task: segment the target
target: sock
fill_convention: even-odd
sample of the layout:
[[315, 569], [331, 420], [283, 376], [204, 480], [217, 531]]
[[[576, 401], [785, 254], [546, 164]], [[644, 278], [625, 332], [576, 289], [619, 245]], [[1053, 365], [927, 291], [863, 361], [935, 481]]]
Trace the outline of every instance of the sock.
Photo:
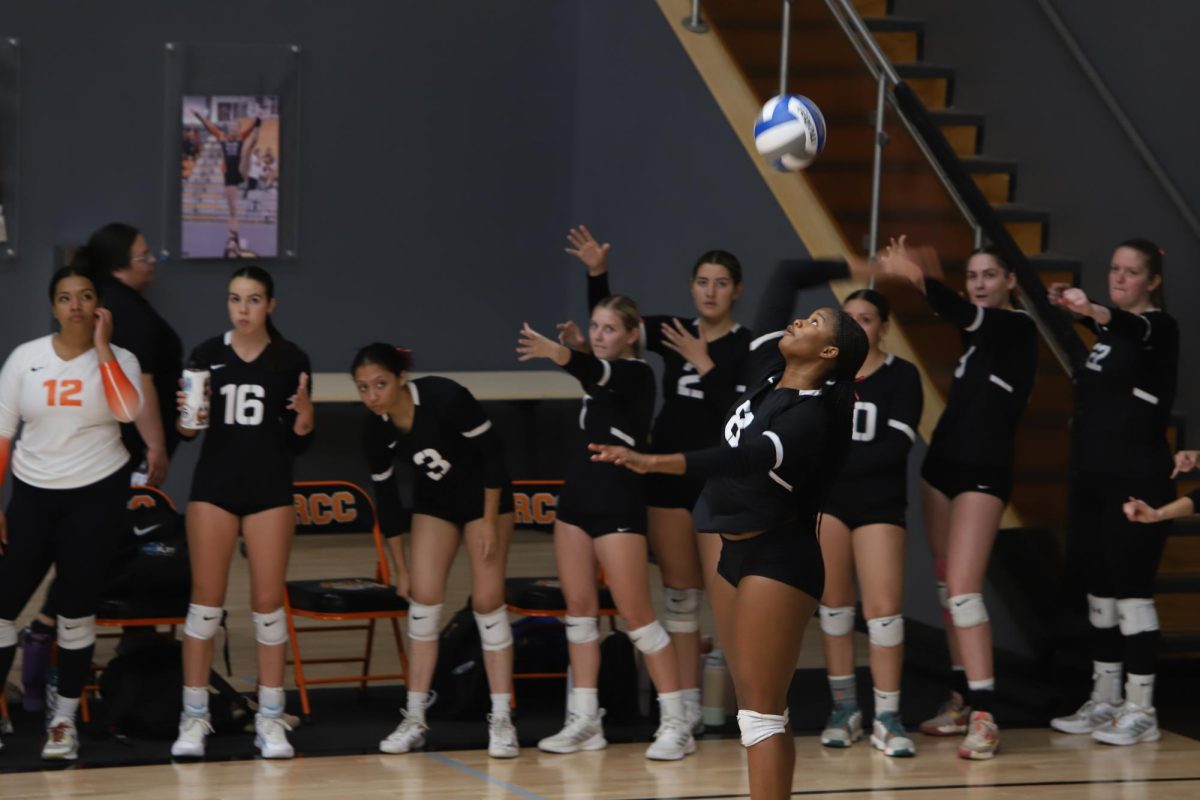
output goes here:
[[511, 712], [511, 693], [490, 693], [491, 705], [491, 714], [495, 716], [509, 716]]
[[663, 719], [674, 718], [672, 719], [682, 720], [686, 719], [684, 708], [684, 697], [681, 691], [666, 693], [659, 693], [658, 698], [660, 706], [660, 714]]
[[183, 709], [185, 714], [190, 717], [205, 718], [209, 716], [209, 693], [207, 687], [195, 687], [183, 686]]
[[258, 690], [258, 698], [259, 712], [262, 716], [270, 718], [278, 718], [283, 716], [285, 704], [285, 694], [282, 687], [270, 687], [259, 685]]
[[584, 716], [595, 716], [599, 714], [598, 697], [598, 689], [594, 688], [588, 688], [572, 687], [571, 706], [574, 713]]
[[406, 699], [406, 709], [408, 718], [412, 719], [424, 725], [426, 719], [425, 714], [429, 698], [429, 693], [425, 692], [408, 691]]
[[900, 691], [882, 691], [877, 688], [873, 690], [875, 711], [876, 716], [882, 713], [898, 713], [899, 709], [900, 695]]
[[55, 623], [47, 624], [38, 619], [36, 619], [31, 622], [30, 627], [30, 632], [41, 635], [53, 635], [57, 629]]
[[1092, 699], [1116, 706], [1122, 704], [1122, 677], [1123, 665], [1119, 662], [1109, 662], [1093, 661], [1093, 672], [1094, 686], [1092, 694]]
[[835, 709], [842, 710], [852, 710], [858, 708], [856, 692], [856, 677], [852, 674], [845, 676], [828, 676], [830, 687]]
[[994, 677], [982, 680], [968, 682], [968, 700], [973, 712], [980, 711], [991, 713], [993, 709], [995, 682]]
[[952, 665], [951, 686], [952, 690], [957, 693], [965, 705], [969, 692], [968, 683], [965, 670], [965, 666], [959, 665]]
[[699, 707], [702, 701], [701, 689], [697, 687], [695, 688], [687, 688], [681, 690], [686, 704]]
[[1155, 678], [1154, 674], [1146, 675], [1131, 674], [1127, 675], [1125, 690], [1127, 701], [1145, 709], [1153, 709], [1153, 693]]
[[65, 719], [74, 722], [80, 702], [80, 697], [70, 698], [59, 696], [55, 705], [54, 716], [54, 721]]

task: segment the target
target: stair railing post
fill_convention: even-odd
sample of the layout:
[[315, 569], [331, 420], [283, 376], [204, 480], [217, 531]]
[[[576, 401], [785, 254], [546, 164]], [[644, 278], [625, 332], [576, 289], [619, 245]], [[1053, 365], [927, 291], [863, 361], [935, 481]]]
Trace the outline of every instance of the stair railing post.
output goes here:
[[710, 27], [701, 19], [700, 12], [700, 0], [692, 0], [692, 7], [690, 15], [684, 18], [682, 23], [684, 28], [694, 33], [707, 33]]
[[870, 213], [868, 248], [868, 258], [874, 258], [878, 249], [879, 223], [883, 155], [887, 137], [884, 127], [884, 118], [887, 83], [887, 76], [881, 69], [877, 81], [877, 93], [875, 113], [875, 134]]
[[780, 70], [780, 83], [779, 96], [785, 96], [787, 92], [787, 84], [789, 60], [790, 32], [790, 20], [792, 4], [792, 0], [783, 0]]

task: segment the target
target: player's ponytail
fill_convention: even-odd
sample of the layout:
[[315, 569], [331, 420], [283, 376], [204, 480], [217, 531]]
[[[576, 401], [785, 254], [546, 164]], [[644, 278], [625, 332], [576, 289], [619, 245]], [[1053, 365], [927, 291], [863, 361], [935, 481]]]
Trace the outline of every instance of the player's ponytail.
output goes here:
[[856, 379], [869, 351], [869, 340], [860, 325], [848, 314], [840, 309], [835, 309], [836, 325], [834, 340], [838, 353], [832, 368], [827, 375], [821, 398], [825, 404], [829, 415], [828, 435], [824, 445], [817, 476], [821, 501], [826, 499], [846, 460], [851, 442], [850, 436], [856, 399]]

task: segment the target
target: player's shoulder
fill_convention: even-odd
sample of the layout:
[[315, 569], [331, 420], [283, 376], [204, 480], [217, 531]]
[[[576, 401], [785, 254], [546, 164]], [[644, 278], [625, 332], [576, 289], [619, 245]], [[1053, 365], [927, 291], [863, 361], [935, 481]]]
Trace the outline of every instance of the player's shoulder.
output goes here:
[[888, 376], [898, 380], [919, 380], [920, 376], [917, 367], [911, 362], [899, 356], [889, 353], [887, 357], [883, 368]]
[[52, 342], [53, 335], [49, 334], [26, 342], [16, 346], [12, 351], [9, 358], [15, 363], [21, 363], [37, 359], [54, 354]]
[[209, 338], [196, 345], [192, 352], [192, 358], [206, 366], [221, 356], [229, 346], [231, 331], [227, 333]]

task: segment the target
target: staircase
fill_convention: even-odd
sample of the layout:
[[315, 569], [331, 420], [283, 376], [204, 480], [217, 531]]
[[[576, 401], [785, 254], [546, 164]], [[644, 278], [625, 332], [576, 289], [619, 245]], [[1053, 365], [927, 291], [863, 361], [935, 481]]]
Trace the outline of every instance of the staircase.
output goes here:
[[[877, 84], [823, 0], [793, 0], [788, 91], [810, 96], [825, 113], [829, 134], [824, 154], [805, 172], [808, 180], [852, 246], [867, 250]], [[1078, 283], [1082, 265], [1077, 260], [1051, 252], [1051, 213], [1019, 203], [1019, 164], [986, 151], [986, 116], [979, 111], [958, 106], [953, 67], [923, 62], [924, 22], [892, 16], [890, 0], [854, 0], [853, 4], [895, 69], [924, 105], [943, 136], [1043, 283], [1058, 281]], [[891, 107], [886, 108], [879, 242], [901, 234], [939, 247], [949, 284], [961, 286], [965, 261], [974, 248], [973, 231], [935, 173], [912, 134]], [[1043, 340], [1035, 388], [1017, 437], [1017, 463], [1012, 504], [1024, 526], [1060, 534], [1065, 530], [1072, 388], [1069, 378]], [[782, 0], [704, 0], [704, 14], [761, 102], [778, 93]], [[1177, 526], [1181, 532], [1167, 545], [1157, 599], [1169, 649], [1200, 651], [1200, 526]], [[961, 349], [959, 340], [914, 291], [889, 291], [895, 314], [931, 380], [945, 398]]]
[[[228, 207], [225, 194], [222, 146], [215, 140], [209, 139], [204, 144], [189, 175], [182, 183], [182, 218], [189, 222], [214, 222], [225, 223], [228, 219]], [[267, 190], [259, 189], [250, 192], [243, 198], [244, 186], [238, 188], [238, 218], [241, 222], [270, 224], [278, 220], [278, 191], [274, 188]]]

